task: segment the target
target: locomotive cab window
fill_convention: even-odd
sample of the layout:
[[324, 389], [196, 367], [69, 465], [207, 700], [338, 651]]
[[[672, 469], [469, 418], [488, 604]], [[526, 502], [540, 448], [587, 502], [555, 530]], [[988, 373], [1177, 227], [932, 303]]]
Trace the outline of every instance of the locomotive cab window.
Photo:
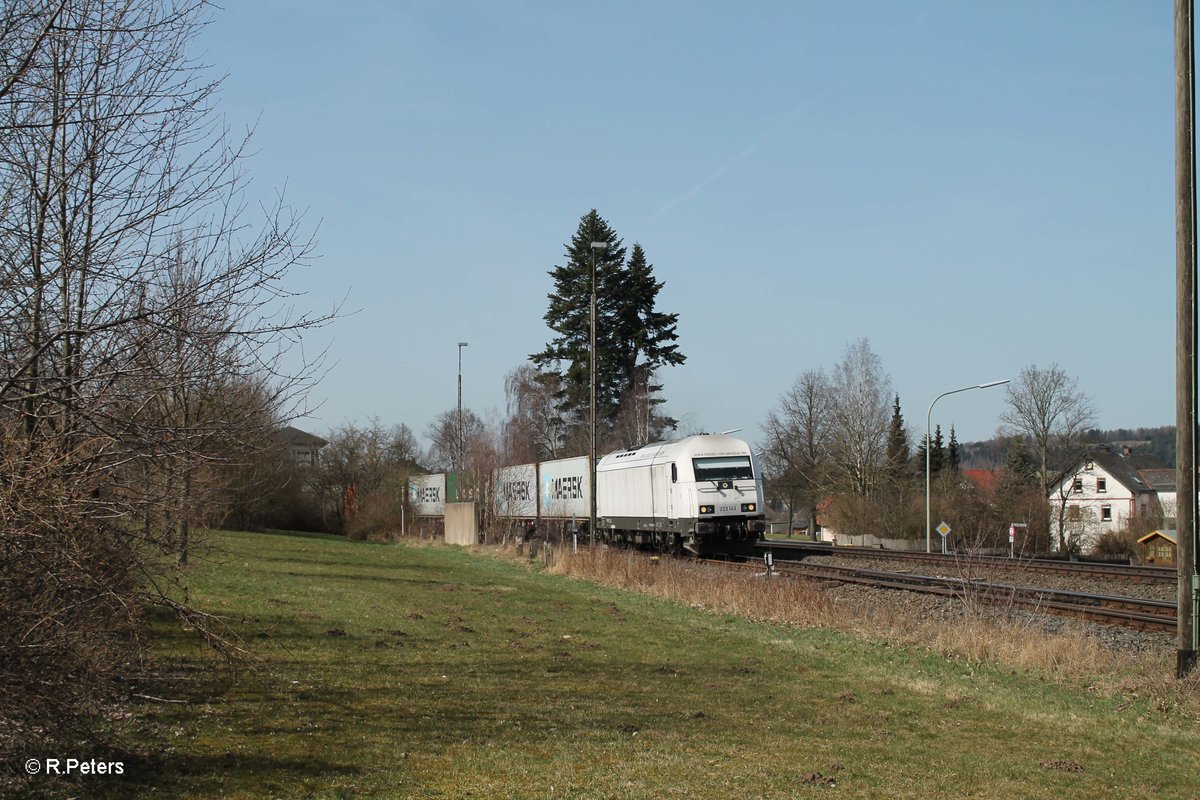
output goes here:
[[693, 459], [693, 464], [696, 481], [748, 480], [753, 479], [753, 475], [750, 458], [746, 456], [722, 457], [700, 458]]

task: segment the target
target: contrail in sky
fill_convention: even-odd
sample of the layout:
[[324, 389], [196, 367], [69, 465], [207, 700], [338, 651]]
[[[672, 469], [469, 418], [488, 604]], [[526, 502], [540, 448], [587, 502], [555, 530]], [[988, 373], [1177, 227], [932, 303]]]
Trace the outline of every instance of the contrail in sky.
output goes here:
[[[817, 106], [820, 102], [833, 93], [834, 87], [828, 86], [813, 97], [795, 106], [754, 143], [739, 153], [687, 192], [669, 200], [660, 207], [650, 219], [651, 224], [656, 222], [669, 211], [693, 198], [729, 170], [760, 149], [797, 117]], [[889, 35], [886, 50], [897, 51], [907, 44], [915, 32], [923, 28], [925, 21], [932, 12], [927, 11], [914, 18], [907, 24]], [[891, 30], [889, 22], [881, 20], [875, 27], [879, 30]]]
[[651, 225], [673, 208], [693, 198], [726, 172], [760, 149], [773, 138], [799, 115], [812, 109], [829, 94], [830, 90], [826, 89], [810, 99], [797, 105], [772, 126], [755, 142], [743, 150], [687, 192], [669, 200], [660, 207], [650, 220]]

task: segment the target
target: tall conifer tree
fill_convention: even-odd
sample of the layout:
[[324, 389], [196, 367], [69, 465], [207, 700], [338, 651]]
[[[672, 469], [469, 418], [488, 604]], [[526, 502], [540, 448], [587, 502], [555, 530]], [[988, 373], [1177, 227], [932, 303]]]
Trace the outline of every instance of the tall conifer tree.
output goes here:
[[888, 460], [888, 471], [893, 480], [898, 483], [904, 482], [907, 476], [909, 455], [909, 441], [901, 411], [898, 394], [894, 398], [893, 412], [889, 432], [887, 456]]
[[954, 426], [952, 424], [946, 458], [946, 466], [951, 470], [957, 472], [960, 467], [960, 460], [959, 447]]
[[[677, 314], [665, 314], [656, 309], [657, 296], [664, 284], [657, 280], [641, 246], [635, 244], [627, 265], [625, 246], [610, 225], [593, 209], [583, 216], [566, 250], [566, 263], [549, 272], [555, 283], [544, 319], [555, 335], [544, 350], [530, 358], [542, 371], [562, 376], [559, 400], [564, 418], [585, 424], [588, 418], [590, 375], [589, 330], [592, 259], [595, 255], [597, 310], [597, 423], [602, 439], [609, 437], [624, 407], [634, 406], [633, 416], [643, 421], [637, 428], [656, 434], [664, 427], [674, 427], [674, 420], [654, 414], [653, 409], [664, 401], [656, 396], [662, 387], [655, 382], [656, 369], [685, 362], [676, 342]], [[605, 249], [592, 249], [592, 242], [605, 242]]]
[[1036, 465], [1025, 444], [1019, 439], [1014, 438], [1008, 447], [1004, 471], [1005, 479], [1015, 486], [1032, 488], [1037, 486], [1037, 479], [1038, 473]]
[[660, 435], [664, 428], [673, 428], [677, 420], [658, 415], [655, 409], [665, 401], [657, 395], [663, 386], [655, 382], [658, 370], [663, 366], [682, 364], [687, 358], [678, 350], [676, 328], [679, 314], [668, 314], [657, 310], [657, 296], [665, 284], [657, 280], [640, 244], [634, 243], [623, 278], [618, 289], [616, 326], [613, 332], [612, 351], [619, 359], [614, 377], [620, 384], [625, 415], [639, 421], [632, 439], [645, 441]]
[[935, 430], [929, 456], [930, 474], [936, 474], [943, 468], [945, 460], [945, 449], [943, 436], [939, 425], [935, 426]]

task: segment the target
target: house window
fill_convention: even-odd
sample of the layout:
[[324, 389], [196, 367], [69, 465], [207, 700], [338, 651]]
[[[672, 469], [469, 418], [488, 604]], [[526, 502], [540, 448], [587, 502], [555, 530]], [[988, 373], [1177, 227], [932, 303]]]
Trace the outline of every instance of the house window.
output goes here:
[[1096, 491], [1099, 493], [1106, 493], [1106, 478], [1097, 478], [1096, 485]]
[[1068, 507], [1068, 519], [1074, 521], [1078, 521], [1081, 515], [1079, 506], [1072, 505]]
[[1105, 505], [1100, 507], [1100, 516], [1102, 521], [1112, 521], [1112, 509], [1110, 505]]
[[1083, 492], [1083, 481], [1082, 477], [1075, 477], [1073, 485], [1073, 492]]

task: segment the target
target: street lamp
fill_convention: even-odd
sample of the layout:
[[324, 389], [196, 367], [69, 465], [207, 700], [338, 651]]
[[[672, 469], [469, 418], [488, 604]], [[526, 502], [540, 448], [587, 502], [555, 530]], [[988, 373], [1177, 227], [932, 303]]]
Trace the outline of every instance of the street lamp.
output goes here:
[[937, 396], [930, 405], [927, 415], [926, 435], [925, 447], [926, 451], [925, 478], [926, 543], [926, 552], [931, 553], [931, 523], [930, 500], [930, 462], [931, 440], [930, 430], [932, 409], [938, 400], [949, 395], [976, 389], [983, 389], [1010, 383], [1009, 378], [965, 387], [945, 392]]
[[461, 472], [464, 459], [465, 444], [462, 411], [462, 348], [467, 347], [469, 342], [458, 342], [458, 392], [457, 425], [458, 443], [456, 465], [456, 472]]
[[597, 377], [596, 362], [596, 318], [597, 314], [596, 303], [596, 251], [607, 251], [607, 242], [593, 240], [590, 244], [591, 255], [590, 335], [590, 439], [589, 484], [590, 505], [589, 522], [589, 541], [595, 541], [597, 520], [596, 515], [597, 502], [596, 495], [596, 461], [597, 457], [596, 390]]

